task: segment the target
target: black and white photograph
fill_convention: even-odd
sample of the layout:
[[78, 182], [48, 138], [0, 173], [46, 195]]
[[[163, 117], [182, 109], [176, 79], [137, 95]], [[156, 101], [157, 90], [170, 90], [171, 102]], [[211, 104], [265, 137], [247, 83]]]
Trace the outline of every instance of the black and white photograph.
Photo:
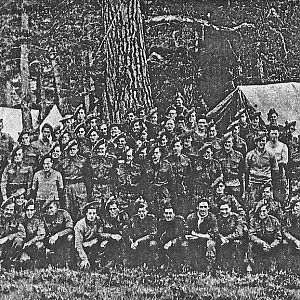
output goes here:
[[0, 0], [0, 300], [82, 300], [86, 299], [121, 300], [300, 300], [300, 0]]

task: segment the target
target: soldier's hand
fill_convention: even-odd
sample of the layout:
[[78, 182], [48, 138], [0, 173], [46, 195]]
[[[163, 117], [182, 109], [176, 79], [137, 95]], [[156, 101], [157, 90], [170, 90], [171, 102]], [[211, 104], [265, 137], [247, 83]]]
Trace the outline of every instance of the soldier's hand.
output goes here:
[[58, 239], [58, 235], [56, 234], [53, 235], [53, 236], [49, 238], [49, 243], [53, 245]]
[[164, 250], [165, 248], [166, 250], [170, 248], [172, 245], [172, 241], [167, 242], [164, 246]]
[[82, 260], [80, 264], [80, 269], [86, 269], [90, 268], [90, 264], [88, 260], [86, 259], [87, 260]]
[[7, 237], [4, 237], [0, 239], [0, 245], [4, 244], [8, 239]]
[[114, 239], [118, 241], [123, 237], [119, 234], [112, 234], [111, 238], [112, 236], [112, 239]]

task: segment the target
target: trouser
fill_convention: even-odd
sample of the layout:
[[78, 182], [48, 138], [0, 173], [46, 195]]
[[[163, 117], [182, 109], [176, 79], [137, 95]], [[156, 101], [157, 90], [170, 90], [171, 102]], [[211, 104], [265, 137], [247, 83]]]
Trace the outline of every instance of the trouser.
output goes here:
[[[104, 266], [109, 263], [120, 264], [122, 263], [125, 257], [125, 244], [123, 238], [118, 241], [114, 239], [110, 238], [104, 240], [100, 243], [101, 259], [101, 265]], [[101, 245], [106, 244], [103, 246]]]
[[280, 203], [281, 203], [282, 207], [286, 207], [287, 205], [289, 193], [288, 183], [287, 179], [283, 178], [279, 178], [281, 179], [274, 179], [273, 182], [273, 187], [274, 200]]
[[112, 194], [112, 189], [110, 185], [106, 185], [95, 183], [93, 185], [92, 195], [92, 199], [93, 201], [97, 201], [100, 203], [99, 206], [99, 207], [101, 214], [104, 214], [105, 212], [106, 203]]
[[25, 261], [24, 264], [27, 267], [36, 268], [40, 268], [45, 267], [46, 263], [46, 255], [45, 246], [43, 242], [39, 241], [23, 249], [21, 252], [20, 258], [22, 259], [23, 254], [25, 254], [29, 257], [29, 261]]
[[[264, 186], [265, 182], [259, 183], [250, 182], [246, 192], [245, 198], [245, 202], [244, 203], [240, 203], [244, 205], [244, 208], [247, 214], [249, 214], [250, 210], [254, 208], [256, 204], [259, 200], [260, 196], [260, 191], [263, 184]], [[270, 181], [271, 183], [271, 180]]]
[[23, 239], [17, 237], [13, 239], [5, 242], [5, 243], [0, 246], [0, 258], [2, 262], [2, 266], [7, 269], [10, 268], [12, 261], [18, 258], [21, 252], [22, 247], [23, 243]]

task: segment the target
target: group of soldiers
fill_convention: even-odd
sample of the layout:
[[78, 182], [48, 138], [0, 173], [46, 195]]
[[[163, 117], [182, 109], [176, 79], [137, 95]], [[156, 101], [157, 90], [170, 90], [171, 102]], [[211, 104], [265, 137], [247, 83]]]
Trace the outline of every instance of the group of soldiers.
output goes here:
[[25, 267], [44, 267], [49, 264], [60, 267], [105, 268], [122, 265], [180, 269], [187, 266], [193, 269], [213, 272], [218, 268], [231, 271], [242, 272], [246, 269], [277, 268], [278, 256], [283, 255], [297, 260], [300, 255], [300, 155], [295, 121], [278, 124], [278, 112], [272, 107], [267, 116], [269, 124], [263, 123], [260, 112], [243, 109], [239, 110], [230, 126], [219, 134], [217, 125], [195, 109], [186, 107], [182, 96], [178, 95], [171, 106], [163, 113], [154, 108], [147, 112], [143, 107], [128, 110], [122, 123], [107, 123], [95, 113], [88, 114], [83, 105], [78, 106], [73, 115], [66, 115], [61, 121], [61, 126], [53, 127], [46, 123], [41, 127], [39, 136], [25, 129], [19, 135], [18, 141], [14, 141], [9, 134], [2, 132], [4, 120], [0, 119], [0, 146], [2, 211], [0, 217], [0, 258], [3, 266], [8, 269], [14, 265]]

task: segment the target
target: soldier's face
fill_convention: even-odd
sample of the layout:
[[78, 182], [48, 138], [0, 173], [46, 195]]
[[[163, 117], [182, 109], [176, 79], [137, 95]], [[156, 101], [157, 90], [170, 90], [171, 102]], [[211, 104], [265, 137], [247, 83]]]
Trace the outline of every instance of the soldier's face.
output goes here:
[[126, 152], [126, 162], [129, 163], [133, 161], [133, 152], [134, 151], [130, 150]]
[[216, 137], [217, 135], [217, 131], [215, 127], [215, 126], [211, 127], [210, 128], [210, 129], [208, 133], [209, 137], [212, 138]]
[[262, 206], [260, 209], [259, 216], [261, 219], [265, 219], [268, 215], [268, 210], [266, 206]]
[[94, 143], [99, 139], [98, 133], [96, 131], [92, 131], [94, 132], [91, 132], [90, 137], [91, 142]]
[[145, 116], [145, 110], [140, 110], [139, 114], [139, 118], [144, 118]]
[[198, 123], [198, 127], [200, 130], [204, 130], [205, 129], [207, 125], [207, 121], [204, 119], [199, 119], [197, 125]]
[[46, 170], [46, 172], [51, 170], [53, 163], [52, 165], [52, 160], [50, 158], [46, 158], [43, 163], [43, 168], [45, 172]]
[[224, 147], [225, 151], [230, 151], [231, 150], [233, 146], [233, 143], [232, 139], [228, 138], [224, 143]]
[[270, 138], [270, 140], [274, 142], [278, 140], [279, 134], [278, 130], [271, 130], [269, 134]]
[[21, 141], [22, 139], [22, 144], [26, 146], [30, 145], [30, 138], [28, 134], [23, 134], [22, 138]]
[[216, 187], [216, 193], [220, 195], [220, 194], [223, 195], [225, 191], [225, 184], [222, 182], [220, 182]]
[[52, 153], [52, 157], [56, 159], [60, 157], [61, 155], [61, 150], [59, 146], [58, 146], [54, 148]]
[[23, 158], [23, 151], [24, 150], [20, 149], [16, 152], [14, 159], [15, 162], [17, 163], [22, 162]]
[[80, 128], [78, 131], [78, 137], [80, 138], [84, 138], [85, 136], [85, 129], [84, 128]]
[[139, 159], [143, 160], [146, 159], [147, 153], [147, 149], [144, 149], [140, 151], [139, 155]]
[[169, 119], [166, 123], [165, 128], [166, 126], [166, 130], [170, 131], [174, 130], [175, 126], [174, 120], [173, 119]]
[[16, 198], [16, 205], [21, 206], [24, 204], [25, 200], [25, 199], [24, 195], [22, 195]]
[[133, 113], [129, 113], [127, 117], [129, 122], [132, 122], [134, 119], [134, 114]]
[[100, 144], [102, 145], [99, 145], [97, 152], [98, 155], [101, 156], [105, 156], [106, 152], [106, 145], [104, 144]]
[[299, 202], [295, 203], [295, 204], [293, 208], [293, 214], [299, 216], [300, 214], [300, 202]]
[[120, 131], [118, 127], [114, 126], [113, 128], [112, 126], [110, 133], [111, 131], [111, 136], [113, 137], [117, 137], [115, 136], [119, 135]]
[[108, 129], [106, 124], [102, 124], [100, 127], [100, 133], [103, 135], [107, 135]]
[[163, 135], [160, 140], [160, 145], [164, 147], [165, 146], [167, 145], [168, 141], [167, 137], [165, 136], [167, 135]]
[[261, 138], [261, 139], [257, 141], [257, 148], [261, 150], [263, 150], [265, 147], [267, 139], [268, 138], [265, 137]]
[[201, 216], [203, 217], [207, 215], [208, 214], [209, 206], [207, 202], [200, 202], [198, 205], [198, 211], [200, 215]]
[[238, 136], [240, 132], [240, 127], [239, 126], [235, 126], [233, 129], [232, 133], [234, 136]]
[[220, 214], [224, 217], [228, 217], [230, 213], [231, 210], [228, 204], [223, 204], [225, 205], [221, 205], [220, 208]]
[[203, 158], [204, 160], [208, 160], [212, 159], [213, 152], [211, 148], [206, 148], [208, 149], [204, 150], [203, 154]]
[[65, 145], [70, 141], [70, 137], [69, 133], [64, 133], [62, 137], [62, 144]]
[[118, 143], [117, 144], [119, 148], [124, 148], [126, 144], [126, 142], [125, 138], [121, 137], [123, 138], [119, 138], [118, 141]]
[[43, 140], [49, 140], [51, 137], [51, 133], [50, 129], [46, 127], [47, 128], [44, 128], [42, 132], [42, 136]]
[[168, 221], [168, 222], [173, 220], [175, 216], [174, 210], [171, 208], [167, 208], [169, 209], [165, 209], [164, 212], [164, 216], [166, 221]]
[[97, 126], [97, 119], [91, 119], [90, 122], [90, 127], [92, 128], [96, 128]]
[[4, 216], [7, 218], [11, 217], [14, 213], [14, 210], [15, 204], [10, 204], [6, 206], [4, 210]]
[[272, 191], [270, 187], [266, 187], [263, 191], [262, 194], [263, 198], [271, 198], [272, 196]]
[[54, 202], [53, 202], [48, 206], [47, 210], [47, 214], [51, 216], [55, 215], [58, 209], [57, 204]]
[[146, 141], [148, 136], [148, 134], [146, 130], [144, 130], [141, 134], [141, 139], [142, 137], [143, 141]]
[[158, 115], [155, 113], [153, 114], [152, 114], [150, 118], [150, 122], [154, 124], [157, 124], [158, 119]]
[[70, 149], [70, 153], [69, 151], [71, 157], [73, 157], [77, 155], [78, 151], [78, 146], [77, 145], [73, 145]]
[[78, 120], [84, 120], [85, 118], [85, 114], [86, 116], [84, 109], [80, 109], [78, 112], [77, 116]]
[[255, 117], [252, 122], [254, 126], [255, 126], [259, 125], [259, 117]]
[[136, 133], [140, 131], [141, 127], [139, 123], [140, 122], [135, 122], [133, 125], [133, 132]]
[[159, 161], [161, 157], [161, 153], [159, 148], [155, 148], [157, 149], [154, 149], [153, 154], [152, 158], [153, 156], [153, 161]]
[[179, 155], [181, 154], [182, 148], [181, 142], [178, 142], [174, 143], [173, 150], [173, 152], [176, 156], [176, 154]]
[[179, 97], [177, 99], [176, 97], [175, 104], [178, 108], [179, 107], [183, 106], [183, 99]]
[[26, 210], [25, 213], [27, 218], [30, 219], [34, 216], [35, 212], [35, 210], [34, 205], [29, 205]]
[[243, 124], [245, 124], [247, 119], [246, 114], [243, 113], [240, 117], [240, 122]]
[[144, 219], [146, 216], [148, 212], [147, 208], [146, 207], [142, 207], [138, 209], [138, 216], [141, 218], [139, 219]]
[[183, 142], [184, 143], [184, 147], [187, 148], [191, 147], [192, 143], [192, 137], [189, 136], [185, 138]]
[[119, 210], [117, 204], [112, 204], [112, 206], [111, 204], [109, 208], [109, 212], [111, 216], [112, 217], [117, 217], [117, 216], [119, 212]]
[[194, 112], [192, 112], [189, 117], [189, 122], [194, 123], [196, 122], [196, 113]]
[[96, 219], [97, 213], [96, 209], [94, 208], [89, 208], [86, 213], [86, 217], [88, 221], [92, 222]]
[[177, 115], [177, 114], [176, 110], [171, 109], [168, 114], [168, 118], [171, 119], [175, 120], [175, 119]]
[[273, 113], [270, 118], [270, 122], [273, 124], [276, 124], [277, 122], [278, 117], [276, 113]]

